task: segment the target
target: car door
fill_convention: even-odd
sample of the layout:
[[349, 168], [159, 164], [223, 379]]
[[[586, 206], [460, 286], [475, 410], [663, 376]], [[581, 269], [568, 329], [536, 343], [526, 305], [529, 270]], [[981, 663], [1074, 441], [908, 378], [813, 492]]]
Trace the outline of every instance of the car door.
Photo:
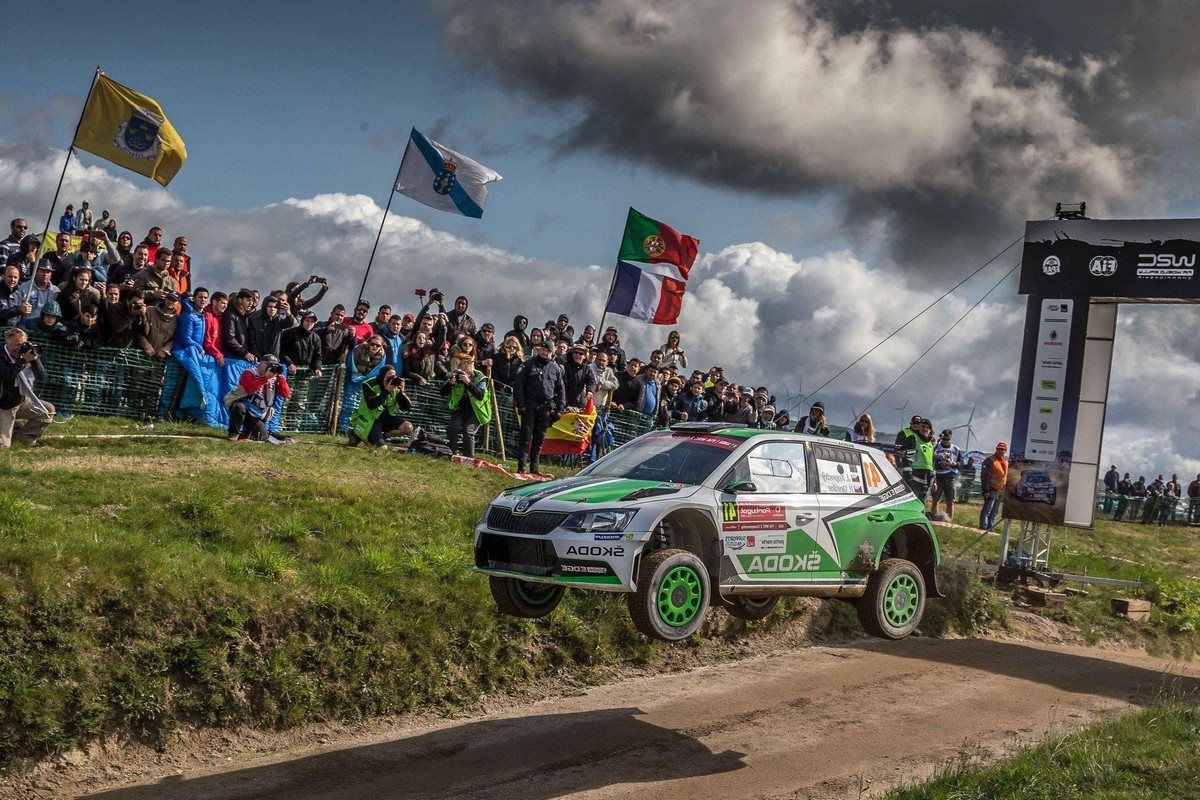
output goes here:
[[832, 539], [822, 540], [820, 521], [821, 510], [817, 496], [812, 491], [807, 445], [802, 441], [769, 441], [753, 447], [730, 471], [718, 491], [723, 552], [720, 579], [723, 589], [751, 585], [771, 586], [806, 584], [841, 575], [838, 554], [830, 548]]
[[856, 557], [863, 542], [870, 542], [873, 553], [882, 542], [882, 532], [893, 515], [881, 506], [880, 490], [884, 488], [884, 482], [877, 466], [868, 458], [864, 464], [863, 454], [854, 449], [830, 444], [814, 444], [811, 449], [811, 466], [822, 510], [821, 534], [839, 554], [840, 562], [848, 568]]

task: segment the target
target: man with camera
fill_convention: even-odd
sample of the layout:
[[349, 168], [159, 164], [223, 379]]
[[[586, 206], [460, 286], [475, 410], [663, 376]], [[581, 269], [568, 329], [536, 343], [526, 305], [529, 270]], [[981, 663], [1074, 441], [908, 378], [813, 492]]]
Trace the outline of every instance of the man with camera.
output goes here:
[[[311, 275], [304, 283], [294, 283], [289, 285], [287, 291], [287, 300], [296, 319], [302, 320], [304, 312], [309, 311], [321, 301], [329, 289], [327, 278], [315, 275]], [[310, 287], [317, 284], [321, 285], [316, 294], [310, 299], [302, 299], [301, 294]]]
[[362, 400], [356, 408], [350, 422], [349, 444], [353, 447], [364, 441], [377, 448], [386, 449], [387, 438], [413, 435], [414, 427], [411, 422], [403, 418], [402, 413], [412, 410], [413, 403], [406, 393], [406, 383], [391, 366], [385, 366], [378, 374], [362, 383]]
[[288, 398], [292, 394], [285, 375], [285, 368], [274, 355], [266, 354], [254, 366], [244, 371], [235, 387], [224, 396], [223, 401], [229, 413], [228, 435], [230, 439], [248, 439], [256, 441], [266, 441], [267, 425], [273, 416], [276, 397]]
[[521, 432], [518, 448], [518, 472], [524, 473], [528, 462], [534, 474], [540, 470], [540, 456], [546, 433], [551, 423], [560, 417], [567, 404], [565, 381], [560, 367], [551, 361], [551, 350], [547, 343], [542, 342], [533, 346], [533, 358], [523, 363], [514, 382], [514, 401], [521, 415]]
[[[36, 346], [28, 340], [26, 332], [19, 328], [9, 328], [5, 334], [5, 343], [0, 356], [0, 447], [9, 449], [13, 436], [26, 445], [33, 446], [52, 421], [55, 410], [53, 405], [37, 398], [33, 391], [34, 383], [44, 378], [44, 370], [39, 358]], [[18, 429], [14, 429], [16, 420], [23, 420], [23, 425]]]
[[[451, 449], [456, 453], [461, 451], [469, 458], [475, 458], [475, 436], [479, 428], [491, 422], [492, 410], [491, 397], [486, 376], [481, 372], [472, 368], [469, 362], [460, 362], [457, 368], [450, 371], [439, 390], [441, 396], [449, 398], [448, 405], [451, 413], [447, 428], [447, 436]], [[461, 449], [458, 443], [462, 438]]]

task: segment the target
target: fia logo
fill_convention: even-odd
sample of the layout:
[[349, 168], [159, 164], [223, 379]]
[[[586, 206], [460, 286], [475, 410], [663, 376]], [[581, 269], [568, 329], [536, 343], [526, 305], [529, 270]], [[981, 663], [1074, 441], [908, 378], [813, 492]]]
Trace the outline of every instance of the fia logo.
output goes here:
[[1092, 275], [1099, 277], [1107, 277], [1116, 273], [1118, 265], [1116, 257], [1109, 255], [1099, 255], [1092, 258], [1089, 264], [1089, 270]]

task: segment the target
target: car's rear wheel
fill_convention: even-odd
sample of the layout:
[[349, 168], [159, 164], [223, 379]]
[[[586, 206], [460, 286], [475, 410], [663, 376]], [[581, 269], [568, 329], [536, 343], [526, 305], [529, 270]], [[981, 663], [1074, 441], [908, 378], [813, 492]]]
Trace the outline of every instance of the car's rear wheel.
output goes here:
[[525, 581], [511, 577], [489, 576], [489, 585], [492, 595], [500, 610], [507, 615], [522, 618], [540, 618], [552, 613], [561, 601], [564, 593], [564, 587], [551, 584]]
[[642, 558], [638, 573], [638, 589], [628, 595], [630, 615], [636, 628], [649, 637], [670, 642], [686, 639], [698, 630], [703, 621], [710, 603], [711, 591], [706, 567], [701, 559], [690, 551], [675, 549], [666, 549], [653, 552]]
[[777, 606], [780, 598], [778, 595], [772, 596], [754, 596], [735, 595], [720, 597], [719, 604], [733, 617], [744, 620], [755, 621], [763, 619], [769, 615]]
[[922, 618], [926, 599], [926, 590], [923, 576], [915, 564], [903, 559], [885, 559], [877, 570], [870, 575], [866, 592], [856, 603], [859, 620], [865, 631], [871, 635], [892, 640], [904, 638], [916, 630]]

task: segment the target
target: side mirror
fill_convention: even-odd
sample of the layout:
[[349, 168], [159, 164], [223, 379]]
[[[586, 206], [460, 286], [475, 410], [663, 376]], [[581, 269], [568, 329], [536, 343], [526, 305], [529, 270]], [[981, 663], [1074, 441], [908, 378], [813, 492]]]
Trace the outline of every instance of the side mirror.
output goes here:
[[725, 487], [725, 491], [731, 493], [752, 493], [757, 492], [757, 487], [752, 481], [736, 481]]

